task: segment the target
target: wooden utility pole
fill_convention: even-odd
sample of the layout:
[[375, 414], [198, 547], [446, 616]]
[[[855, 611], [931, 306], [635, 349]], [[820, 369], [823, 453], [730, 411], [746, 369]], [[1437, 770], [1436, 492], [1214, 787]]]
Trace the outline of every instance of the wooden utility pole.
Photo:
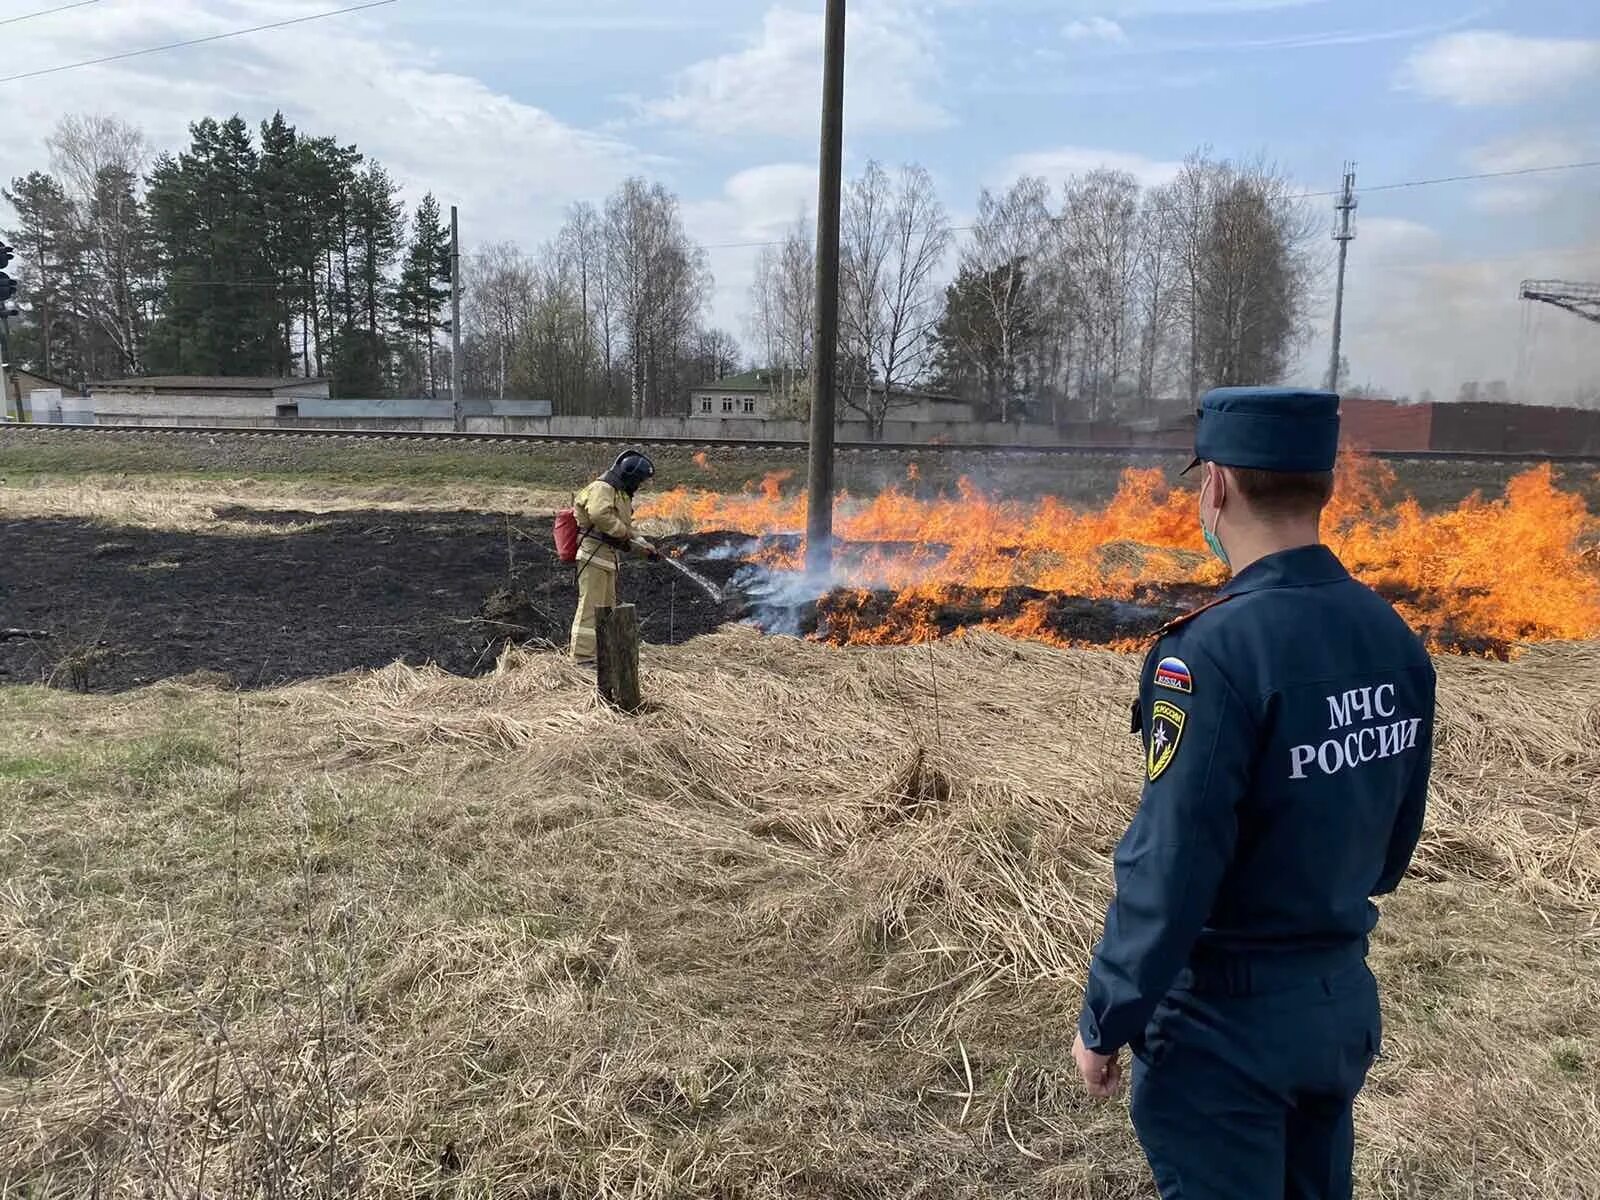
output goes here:
[[461, 381], [461, 329], [460, 312], [461, 284], [459, 232], [457, 206], [451, 206], [451, 353], [450, 384], [453, 409], [453, 428], [459, 432], [465, 429]]
[[833, 561], [833, 533], [834, 451], [839, 309], [841, 196], [846, 29], [846, 0], [827, 0], [819, 182], [816, 303], [817, 321], [813, 361], [813, 389], [810, 430], [806, 567], [810, 574], [830, 573]]
[[642, 706], [639, 675], [639, 627], [636, 608], [632, 605], [615, 606], [596, 609], [596, 670], [598, 691], [603, 701], [626, 713], [637, 713]]
[[1341, 357], [1343, 310], [1347, 259], [1349, 244], [1356, 236], [1352, 226], [1352, 215], [1358, 204], [1355, 192], [1355, 163], [1346, 163], [1343, 186], [1335, 208], [1340, 217], [1340, 224], [1332, 236], [1339, 245], [1335, 307], [1333, 320], [1331, 361], [1327, 385], [1328, 391], [1338, 391], [1341, 383]]

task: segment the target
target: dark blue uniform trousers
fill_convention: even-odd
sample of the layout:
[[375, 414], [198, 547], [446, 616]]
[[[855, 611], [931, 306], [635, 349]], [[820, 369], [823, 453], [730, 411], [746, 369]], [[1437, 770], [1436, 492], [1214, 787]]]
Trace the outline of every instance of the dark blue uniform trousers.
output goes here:
[[1376, 982], [1363, 961], [1345, 956], [1342, 962], [1322, 961], [1308, 973], [1303, 962], [1280, 971], [1238, 962], [1184, 971], [1153, 1017], [1133, 1063], [1131, 1105], [1134, 1125], [1164, 1200], [1348, 1200], [1352, 1193], [1353, 1102], [1378, 1051], [1381, 1033]]

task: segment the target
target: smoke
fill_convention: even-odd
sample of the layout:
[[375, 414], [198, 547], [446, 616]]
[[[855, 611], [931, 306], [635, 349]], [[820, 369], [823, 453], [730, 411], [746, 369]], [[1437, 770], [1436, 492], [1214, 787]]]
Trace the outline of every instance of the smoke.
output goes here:
[[759, 546], [759, 539], [752, 538], [735, 539], [713, 547], [697, 556], [706, 562], [720, 562], [747, 559], [753, 555]]
[[811, 632], [815, 625], [814, 604], [837, 585], [832, 573], [814, 574], [798, 571], [775, 570], [760, 563], [748, 563], [730, 579], [729, 590], [739, 593], [746, 601], [745, 621], [769, 633], [799, 637]]

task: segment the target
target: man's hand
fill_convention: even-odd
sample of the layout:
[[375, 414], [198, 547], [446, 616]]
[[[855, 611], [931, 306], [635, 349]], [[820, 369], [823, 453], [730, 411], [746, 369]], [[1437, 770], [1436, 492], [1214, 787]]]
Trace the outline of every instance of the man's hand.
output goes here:
[[1114, 1098], [1120, 1089], [1122, 1076], [1121, 1062], [1117, 1055], [1101, 1055], [1086, 1048], [1081, 1033], [1074, 1037], [1073, 1054], [1090, 1096], [1102, 1099]]

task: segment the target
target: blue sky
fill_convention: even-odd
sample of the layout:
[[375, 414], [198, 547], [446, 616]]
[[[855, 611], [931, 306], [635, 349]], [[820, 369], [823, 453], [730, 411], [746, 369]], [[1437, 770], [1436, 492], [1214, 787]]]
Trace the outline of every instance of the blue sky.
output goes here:
[[[1344, 159], [1358, 160], [1362, 185], [1600, 158], [1600, 6], [1589, 0], [1458, 3], [1418, 0], [851, 0], [847, 168], [873, 157], [928, 166], [957, 222], [971, 212], [978, 189], [1031, 171], [1058, 178], [1105, 162], [1158, 182], [1194, 147], [1272, 160], [1309, 191], [1335, 186]], [[144, 125], [158, 149], [181, 144], [188, 119], [236, 110], [255, 120], [279, 106], [305, 127], [355, 141], [391, 166], [413, 196], [428, 188], [461, 205], [468, 241], [542, 242], [574, 199], [599, 199], [629, 172], [661, 177], [681, 194], [691, 231], [711, 245], [771, 238], [813, 202], [822, 1], [477, 0], [472, 4], [402, 0], [371, 12], [7, 85], [14, 108], [0, 139], [7, 176], [44, 163], [43, 134], [63, 111], [112, 111]], [[1366, 195], [1353, 254], [1348, 344], [1356, 376], [1402, 391], [1451, 392], [1463, 378], [1505, 378], [1540, 398], [1600, 372], [1600, 334], [1561, 313], [1529, 315], [1514, 299], [1521, 276], [1600, 277], [1600, 170]], [[8, 66], [20, 71], [336, 7], [338, 0], [101, 0], [98, 4], [9, 26]], [[740, 333], [753, 251], [713, 248], [716, 320]], [[36, 10], [38, 0], [0, 0], [0, 19]], [[1305, 374], [1316, 375], [1321, 333], [1307, 345]]]

